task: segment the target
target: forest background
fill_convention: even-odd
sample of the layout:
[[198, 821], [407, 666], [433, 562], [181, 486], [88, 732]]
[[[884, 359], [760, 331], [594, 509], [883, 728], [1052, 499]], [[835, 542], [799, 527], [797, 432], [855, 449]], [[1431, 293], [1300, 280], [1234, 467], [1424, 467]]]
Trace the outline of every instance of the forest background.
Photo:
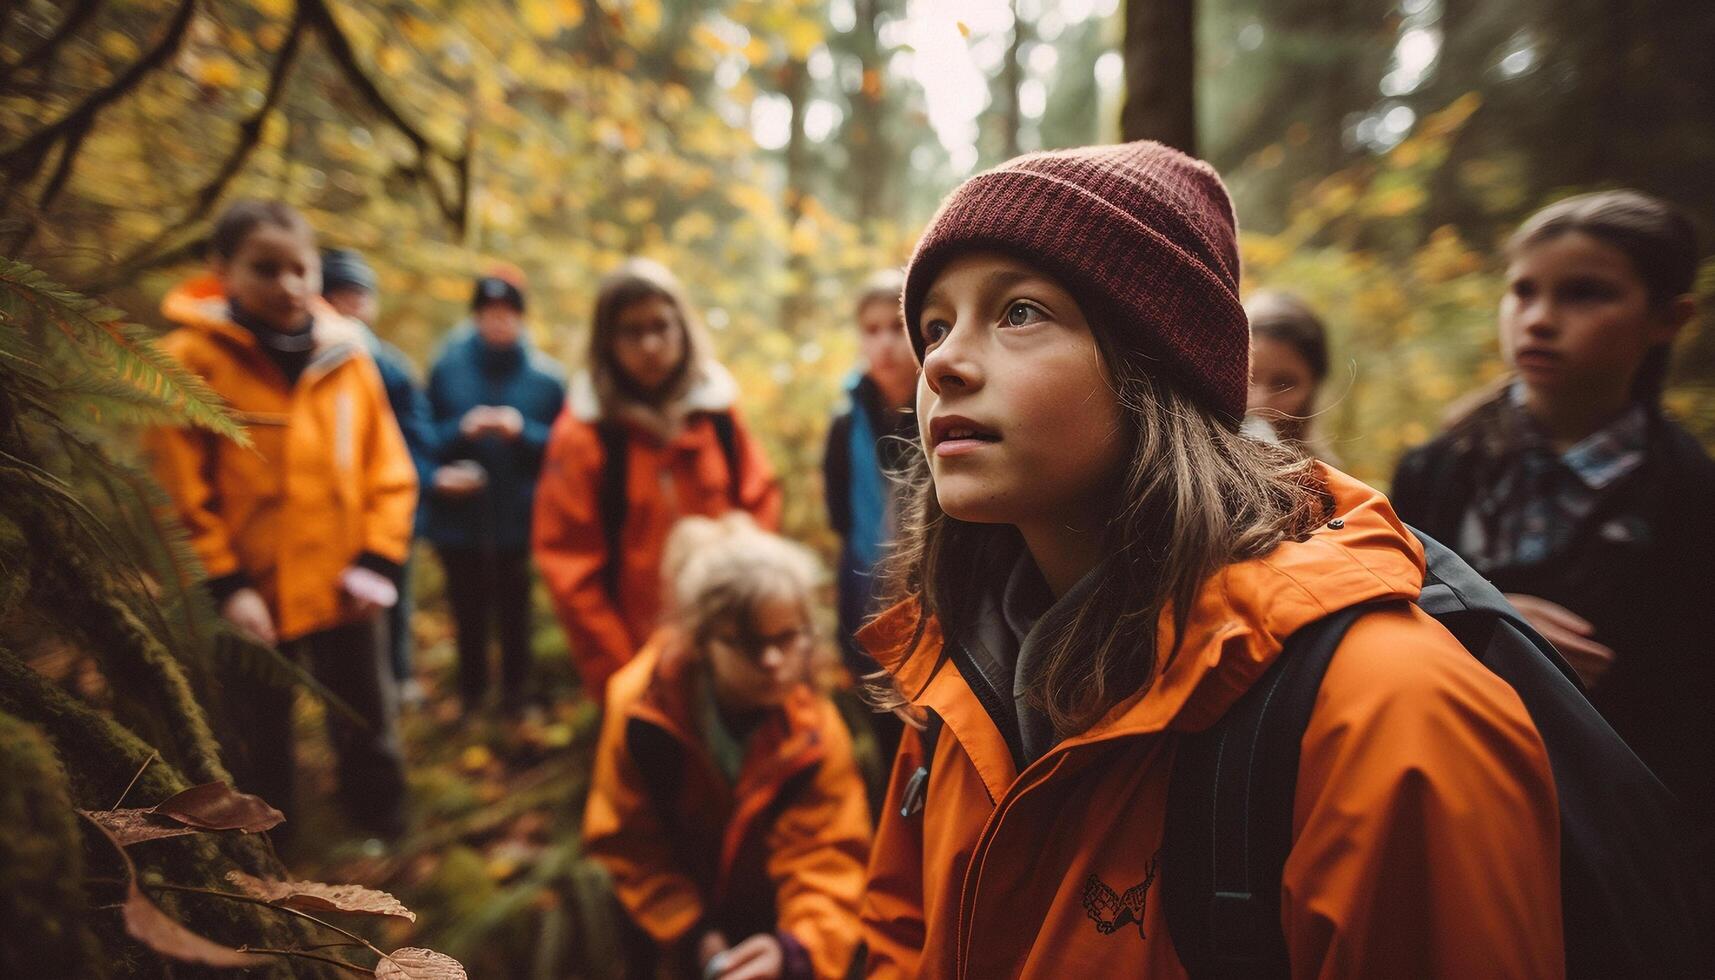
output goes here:
[[[572, 370], [581, 365], [595, 280], [631, 253], [659, 258], [686, 282], [787, 485], [786, 531], [832, 553], [818, 482], [823, 435], [857, 355], [850, 297], [868, 272], [903, 263], [939, 198], [967, 175], [1022, 151], [1149, 135], [1195, 150], [1227, 176], [1239, 208], [1247, 290], [1272, 285], [1303, 294], [1330, 322], [1335, 369], [1322, 399], [1322, 427], [1350, 471], [1384, 485], [1400, 451], [1430, 436], [1451, 400], [1501, 373], [1494, 328], [1504, 235], [1531, 209], [1577, 190], [1633, 185], [1690, 209], [1707, 244], [1715, 231], [1715, 8], [1688, 0], [524, 0], [0, 0], [0, 283], [15, 314], [22, 263], [152, 329], [161, 293], [196, 268], [212, 215], [237, 196], [280, 197], [305, 211], [327, 245], [360, 249], [381, 273], [380, 333], [425, 367], [445, 332], [465, 316], [474, 274], [511, 266], [527, 278], [533, 337]], [[449, 734], [433, 711], [413, 722], [421, 834], [387, 857], [336, 846], [300, 853], [295, 864], [388, 885], [427, 907], [416, 930], [492, 976], [553, 975], [600, 958], [578, 944], [577, 892], [589, 879], [562, 831], [581, 791], [581, 764], [560, 751], [587, 739], [588, 707], [564, 698], [540, 732]], [[1681, 342], [1667, 404], [1707, 443], [1715, 440], [1715, 336], [1704, 317]], [[90, 654], [36, 650], [37, 670], [89, 695]], [[445, 616], [431, 600], [417, 629], [430, 669], [447, 662]], [[117, 462], [132, 460], [132, 442], [110, 416], [89, 437]], [[565, 686], [563, 648], [544, 620], [541, 656]], [[501, 935], [528, 938], [517, 955], [493, 951]], [[1715, 298], [1715, 264], [1705, 265], [1701, 293]], [[94, 702], [111, 705], [112, 685], [95, 684]]]

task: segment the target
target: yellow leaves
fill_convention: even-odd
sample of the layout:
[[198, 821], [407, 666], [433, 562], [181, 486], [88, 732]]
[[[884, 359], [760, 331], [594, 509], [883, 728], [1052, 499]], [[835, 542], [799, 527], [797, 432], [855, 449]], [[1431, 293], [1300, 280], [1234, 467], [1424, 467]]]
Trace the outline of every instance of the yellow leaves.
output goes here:
[[692, 30], [690, 34], [691, 44], [696, 47], [719, 54], [729, 51], [732, 47], [724, 36], [706, 23], [699, 23]]
[[689, 245], [711, 237], [715, 232], [717, 227], [714, 220], [705, 210], [694, 210], [682, 216], [674, 223], [670, 237], [676, 243]]
[[137, 58], [140, 53], [137, 43], [127, 34], [117, 31], [107, 31], [101, 37], [99, 46], [103, 53], [119, 60], [128, 62]]
[[1433, 138], [1447, 137], [1458, 131], [1482, 105], [1482, 96], [1477, 92], [1473, 91], [1460, 96], [1445, 108], [1428, 116], [1419, 127], [1420, 133]]
[[655, 210], [654, 202], [647, 198], [634, 197], [625, 201], [621, 208], [621, 215], [627, 223], [634, 225], [641, 225], [653, 217]]
[[553, 40], [564, 30], [570, 29], [581, 23], [583, 12], [581, 4], [573, 0], [521, 0], [518, 7], [519, 16], [530, 33], [541, 40]]
[[660, 0], [631, 0], [629, 15], [626, 20], [641, 34], [651, 35], [659, 31], [662, 21], [662, 6]]
[[401, 75], [411, 67], [411, 56], [400, 46], [392, 44], [387, 44], [382, 47], [378, 53], [376, 59], [378, 67], [384, 75], [394, 76]]
[[293, 0], [250, 0], [252, 7], [269, 19], [282, 20], [291, 15], [293, 8]]
[[769, 60], [771, 52], [768, 43], [753, 35], [746, 44], [743, 50], [744, 55], [749, 63], [753, 66], [760, 66]]
[[813, 50], [822, 43], [823, 37], [822, 31], [817, 23], [805, 17], [794, 17], [785, 25], [780, 35], [785, 45], [788, 57], [795, 61], [802, 61], [808, 58]]
[[1375, 192], [1368, 196], [1365, 203], [1367, 213], [1384, 218], [1399, 217], [1413, 213], [1422, 207], [1426, 200], [1426, 195], [1421, 186], [1414, 183]]
[[241, 71], [238, 65], [230, 59], [223, 56], [217, 56], [201, 60], [194, 77], [198, 83], [208, 88], [230, 89], [237, 85], [241, 77]]
[[727, 198], [734, 206], [747, 213], [758, 216], [773, 213], [778, 206], [774, 198], [761, 188], [755, 185], [746, 183], [735, 183], [727, 189]]

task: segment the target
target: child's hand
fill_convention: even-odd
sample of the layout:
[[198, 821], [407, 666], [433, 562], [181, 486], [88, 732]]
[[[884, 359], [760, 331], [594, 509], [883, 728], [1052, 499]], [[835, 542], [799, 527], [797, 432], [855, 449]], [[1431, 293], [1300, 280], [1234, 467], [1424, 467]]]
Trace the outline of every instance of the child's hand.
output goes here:
[[702, 970], [702, 975], [707, 978], [720, 976], [729, 959], [727, 955], [729, 947], [725, 937], [717, 930], [710, 930], [699, 939], [696, 949], [696, 960]]
[[368, 568], [354, 565], [347, 568], [342, 574], [340, 582], [342, 588], [350, 598], [354, 609], [361, 615], [367, 616], [377, 611], [393, 607], [398, 601], [398, 588], [385, 576]]
[[228, 597], [221, 608], [221, 615], [242, 634], [264, 645], [273, 646], [278, 642], [277, 634], [266, 602], [256, 589], [247, 587], [238, 590]]
[[1542, 636], [1553, 644], [1579, 676], [1587, 688], [1594, 688], [1597, 682], [1613, 666], [1615, 651], [1593, 639], [1594, 629], [1593, 625], [1564, 607], [1545, 599], [1525, 594], [1508, 593], [1506, 597]]
[[486, 427], [487, 431], [509, 441], [517, 439], [523, 432], [524, 420], [520, 410], [510, 406], [495, 406], [490, 408]]
[[463, 460], [439, 466], [433, 474], [433, 487], [436, 493], [449, 498], [461, 498], [469, 496], [482, 490], [486, 484], [486, 473], [480, 465], [471, 460]]
[[467, 438], [475, 438], [482, 435], [488, 430], [493, 409], [489, 406], [483, 405], [478, 405], [467, 411], [462, 417], [460, 423], [460, 433]]
[[721, 980], [779, 980], [784, 968], [784, 954], [779, 940], [771, 934], [762, 933], [750, 937], [723, 954], [726, 958], [721, 971], [713, 975]]

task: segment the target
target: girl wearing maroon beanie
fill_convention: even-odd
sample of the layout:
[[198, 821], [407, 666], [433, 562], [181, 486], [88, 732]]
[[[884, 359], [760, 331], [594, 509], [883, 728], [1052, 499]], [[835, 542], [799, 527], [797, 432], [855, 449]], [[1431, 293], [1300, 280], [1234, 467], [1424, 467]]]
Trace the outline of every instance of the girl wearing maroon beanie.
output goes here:
[[966, 181], [943, 205], [912, 258], [902, 306], [918, 359], [919, 481], [896, 572], [896, 600], [860, 637], [880, 665], [877, 696], [909, 720], [882, 813], [862, 915], [872, 977], [1185, 977], [1196, 952], [1162, 894], [1184, 882], [1164, 847], [1174, 759], [1184, 735], [1210, 728], [1258, 681], [1297, 631], [1339, 611], [1376, 603], [1340, 639], [1303, 734], [1291, 807], [1293, 838], [1278, 889], [1262, 888], [1260, 930], [1279, 932], [1292, 976], [1556, 976], [1563, 973], [1558, 807], [1545, 746], [1518, 696], [1415, 604], [1424, 582], [1424, 551], [1376, 490], [1291, 450], [1243, 436], [1250, 337], [1240, 300], [1234, 215], [1222, 182], [1209, 166], [1153, 142], [1028, 155]]

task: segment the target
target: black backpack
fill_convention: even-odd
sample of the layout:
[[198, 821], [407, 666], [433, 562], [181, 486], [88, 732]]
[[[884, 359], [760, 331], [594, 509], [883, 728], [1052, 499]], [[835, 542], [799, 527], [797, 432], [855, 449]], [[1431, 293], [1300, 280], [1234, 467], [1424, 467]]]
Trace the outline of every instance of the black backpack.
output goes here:
[[[603, 418], [596, 422], [596, 430], [603, 449], [603, 460], [598, 489], [598, 511], [603, 529], [607, 558], [603, 571], [604, 586], [610, 597], [618, 597], [621, 564], [617, 559], [621, 535], [629, 511], [629, 498], [627, 485], [629, 440], [625, 424], [613, 419]], [[726, 463], [729, 476], [729, 494], [734, 507], [740, 506], [741, 468], [734, 417], [729, 411], [708, 413]]]
[[[1547, 747], [1561, 814], [1562, 905], [1568, 978], [1697, 978], [1710, 975], [1708, 899], [1691, 843], [1694, 838], [1677, 802], [1587, 701], [1573, 672], [1498, 591], [1453, 552], [1419, 532], [1429, 568], [1418, 604], [1519, 695]], [[1300, 744], [1328, 664], [1353, 621], [1382, 603], [1345, 609], [1297, 631], [1271, 668], [1209, 730], [1180, 735], [1169, 789], [1162, 859], [1163, 908], [1179, 958], [1195, 980], [1260, 980], [1291, 977], [1285, 940], [1280, 928], [1282, 875], [1290, 847]], [[927, 760], [906, 786], [903, 816], [922, 807], [928, 776]], [[930, 759], [943, 722], [932, 714], [923, 738], [925, 760]]]

